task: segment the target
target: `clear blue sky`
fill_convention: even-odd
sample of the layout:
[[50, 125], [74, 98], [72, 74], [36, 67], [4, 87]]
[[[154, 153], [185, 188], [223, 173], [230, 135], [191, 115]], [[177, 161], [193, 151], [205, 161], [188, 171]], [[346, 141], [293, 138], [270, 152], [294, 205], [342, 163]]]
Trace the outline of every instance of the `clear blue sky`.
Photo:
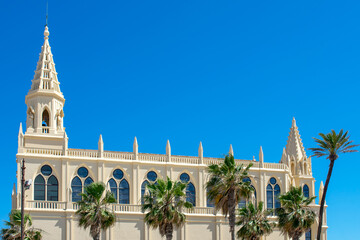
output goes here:
[[[64, 123], [69, 137], [69, 147], [97, 149], [98, 134], [103, 134], [106, 150], [132, 151], [133, 137], [138, 136], [139, 152], [165, 153], [166, 140], [170, 139], [173, 154], [196, 155], [199, 141], [203, 142], [205, 156], [222, 157], [232, 143], [236, 158], [251, 159], [254, 154], [257, 159], [260, 145], [264, 148], [265, 161], [278, 163], [287, 140], [292, 117], [296, 117], [305, 148], [314, 147], [313, 137], [320, 133], [343, 128], [350, 131], [353, 141], [360, 143], [359, 107], [360, 51], [360, 1], [354, 1], [229, 1], [87, 1], [49, 1], [50, 41], [62, 90], [66, 98]], [[12, 185], [15, 181], [18, 125], [26, 120], [25, 96], [29, 90], [43, 40], [46, 1], [12, 1], [0, 0], [0, 17], [1, 35], [0, 42], [1, 104], [1, 145], [2, 167], [0, 171], [2, 182], [0, 219], [5, 219], [10, 210]], [[337, 161], [327, 196], [328, 210], [329, 239], [357, 239], [359, 208], [350, 206], [360, 198], [358, 174], [360, 164], [359, 153], [341, 156]], [[313, 159], [313, 173], [316, 180], [316, 193], [321, 180], [325, 180], [329, 162], [324, 159]]]

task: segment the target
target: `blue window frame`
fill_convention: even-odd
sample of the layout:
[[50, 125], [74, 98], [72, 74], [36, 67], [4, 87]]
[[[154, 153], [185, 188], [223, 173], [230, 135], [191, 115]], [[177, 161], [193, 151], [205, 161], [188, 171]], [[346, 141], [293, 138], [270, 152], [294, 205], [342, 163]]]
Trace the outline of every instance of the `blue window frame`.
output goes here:
[[[276, 179], [272, 177], [269, 182], [270, 182], [267, 186], [266, 191], [267, 195], [266, 200], [267, 198], [267, 209], [271, 209], [276, 210], [276, 209], [281, 207], [280, 201], [278, 198], [281, 192], [281, 188], [280, 187], [277, 183], [277, 181]], [[271, 214], [276, 215], [276, 211], [275, 211]]]
[[84, 182], [84, 186], [87, 186], [94, 182], [92, 178], [91, 177], [87, 177], [89, 178], [86, 178]]
[[47, 200], [50, 201], [58, 201], [58, 181], [56, 177], [52, 175], [47, 181]]
[[210, 200], [208, 196], [208, 192], [209, 190], [208, 189], [206, 190], [207, 194], [206, 193], [207, 201], [207, 207], [214, 207], [215, 205], [214, 200]]
[[119, 187], [119, 203], [122, 204], [129, 204], [129, 185], [126, 179], [124, 179], [120, 182]]
[[41, 173], [45, 176], [50, 176], [52, 173], [52, 169], [49, 165], [45, 165], [41, 167]]
[[74, 177], [71, 183], [72, 193], [72, 200], [73, 202], [77, 202], [81, 200], [82, 198], [80, 194], [82, 193], [82, 183], [81, 179], [77, 176], [75, 177]]
[[113, 175], [115, 179], [120, 180], [123, 178], [124, 174], [122, 170], [118, 169], [117, 169], [113, 171]]
[[[252, 200], [250, 199], [246, 199], [242, 197], [241, 198], [238, 204], [238, 208], [242, 208], [246, 206], [249, 200]], [[251, 186], [252, 188], [254, 192], [253, 191], [255, 198], [255, 203], [254, 203], [256, 207], [256, 191], [254, 186], [252, 184]], [[243, 182], [250, 182], [251, 185], [251, 179], [248, 177], [247, 177], [243, 179]]]
[[309, 189], [308, 185], [305, 184], [303, 187], [303, 195], [308, 198], [309, 198], [310, 194], [309, 193]]
[[35, 178], [34, 185], [34, 200], [40, 200], [44, 201], [45, 199], [45, 179], [40, 175], [39, 175]]
[[108, 182], [110, 187], [110, 190], [113, 194], [116, 200], [118, 199], [117, 188], [117, 184], [115, 180], [114, 179], [110, 179]]
[[142, 183], [141, 188], [141, 202], [143, 205], [144, 201], [144, 195], [146, 190], [146, 186], [150, 183], [146, 180]]
[[53, 174], [52, 176], [53, 171], [51, 167], [48, 165], [43, 165], [40, 170], [40, 174], [35, 178], [34, 185], [34, 200], [49, 201], [58, 201], [58, 188], [59, 188], [57, 179]]
[[151, 171], [147, 173], [147, 179], [153, 182], [155, 182], [157, 178], [157, 174], [153, 171]]
[[186, 190], [186, 200], [191, 203], [194, 205], [192, 206], [196, 206], [196, 194], [195, 187], [190, 181], [187, 185]]
[[[113, 171], [113, 175], [115, 179], [111, 178], [108, 183], [109, 183], [110, 189], [111, 191], [114, 195], [118, 203], [123, 204], [128, 204], [130, 203], [129, 192], [129, 185], [128, 181], [124, 178], [124, 174], [122, 170], [118, 169], [117, 169]], [[142, 193], [142, 197], [143, 195], [143, 189], [141, 189]]]
[[84, 178], [88, 176], [88, 172], [87, 168], [83, 167], [80, 167], [77, 172], [79, 177]]
[[305, 236], [305, 240], [311, 240], [311, 228], [310, 230], [306, 232]]
[[77, 171], [77, 176], [74, 177], [71, 183], [72, 195], [72, 200], [73, 202], [77, 202], [81, 200], [82, 198], [80, 194], [84, 192], [84, 188], [94, 182], [94, 180], [89, 176], [89, 172], [87, 168], [83, 167], [80, 167]]
[[190, 176], [186, 173], [182, 173], [180, 176], [180, 180], [185, 183], [189, 182], [190, 180]]

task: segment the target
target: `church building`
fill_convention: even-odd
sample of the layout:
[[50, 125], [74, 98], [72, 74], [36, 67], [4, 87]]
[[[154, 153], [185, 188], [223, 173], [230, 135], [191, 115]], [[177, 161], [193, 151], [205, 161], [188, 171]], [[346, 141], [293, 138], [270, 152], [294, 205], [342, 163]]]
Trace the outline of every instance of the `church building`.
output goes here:
[[[141, 153], [135, 136], [132, 152], [108, 151], [104, 150], [104, 142], [100, 134], [97, 150], [68, 148], [68, 140], [64, 125], [64, 110], [65, 98], [60, 89], [60, 84], [49, 42], [49, 31], [46, 25], [44, 33], [44, 41], [30, 89], [25, 98], [27, 119], [24, 128], [20, 125], [18, 137], [17, 168], [17, 180], [12, 193], [12, 209], [20, 209], [21, 201], [21, 163], [24, 158], [26, 166], [25, 179], [31, 179], [32, 183], [25, 193], [25, 211], [31, 215], [34, 227], [43, 229], [44, 240], [90, 240], [89, 230], [79, 228], [75, 212], [78, 208], [79, 195], [89, 183], [103, 181], [118, 201], [110, 206], [116, 215], [116, 224], [108, 230], [102, 233], [101, 240], [161, 240], [158, 230], [150, 229], [144, 222], [144, 214], [141, 210], [141, 201], [146, 189], [146, 184], [168, 177], [174, 180], [181, 180], [188, 183], [186, 190], [187, 200], [193, 203], [194, 208], [186, 211], [186, 224], [174, 232], [174, 240], [225, 240], [230, 239], [228, 221], [220, 211], [216, 212], [212, 203], [208, 201], [205, 186], [208, 176], [206, 169], [208, 165], [222, 163], [222, 158], [203, 157], [203, 149], [201, 141], [198, 148], [198, 156], [184, 156], [172, 155], [169, 140], [166, 145], [166, 154]], [[237, 164], [252, 165], [248, 179], [253, 187], [255, 202], [263, 201], [267, 209], [274, 209], [281, 206], [277, 196], [289, 190], [291, 186], [301, 186], [306, 197], [315, 196], [315, 180], [312, 175], [311, 159], [306, 154], [295, 119], [293, 119], [287, 143], [279, 159], [273, 159], [273, 163], [265, 162], [262, 148], [260, 148], [258, 160], [252, 159], [247, 160], [236, 159]], [[261, 238], [265, 240], [287, 240], [286, 236], [281, 235], [279, 230], [275, 229], [271, 235]], [[303, 235], [302, 240], [314, 240], [317, 228], [316, 222], [308, 233]], [[327, 240], [326, 205], [325, 207], [322, 239]], [[315, 212], [319, 212], [319, 205], [314, 201], [311, 205]], [[321, 199], [323, 189], [322, 184], [317, 199]], [[276, 215], [268, 217], [276, 223]], [[228, 153], [234, 155], [231, 145]], [[239, 203], [240, 207], [246, 204], [244, 200]]]

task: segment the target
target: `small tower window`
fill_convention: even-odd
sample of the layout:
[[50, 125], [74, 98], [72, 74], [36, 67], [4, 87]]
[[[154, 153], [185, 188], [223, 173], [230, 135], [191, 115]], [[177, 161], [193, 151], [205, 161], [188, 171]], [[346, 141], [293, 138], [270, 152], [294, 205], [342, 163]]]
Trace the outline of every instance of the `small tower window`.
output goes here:
[[49, 125], [49, 114], [47, 110], [44, 110], [42, 116], [42, 126], [44, 127], [48, 127]]

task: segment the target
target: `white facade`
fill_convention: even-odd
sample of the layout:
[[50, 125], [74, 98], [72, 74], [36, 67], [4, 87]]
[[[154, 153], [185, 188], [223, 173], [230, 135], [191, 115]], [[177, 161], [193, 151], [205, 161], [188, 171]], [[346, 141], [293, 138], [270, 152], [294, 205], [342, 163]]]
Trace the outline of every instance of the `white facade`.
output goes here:
[[[63, 123], [64, 114], [63, 109], [65, 100], [60, 88], [48, 39], [49, 33], [47, 26], [44, 33], [45, 39], [30, 90], [26, 97], [27, 113], [26, 130], [24, 135], [21, 124], [18, 139], [17, 168], [17, 184], [14, 188], [12, 198], [13, 208], [20, 208], [20, 167], [22, 158], [26, 163], [26, 170], [25, 179], [33, 179], [33, 185], [26, 192], [25, 210], [31, 214], [35, 226], [45, 230], [45, 239], [53, 240], [57, 239], [76, 240], [91, 239], [89, 232], [79, 228], [74, 214], [78, 205], [72, 200], [76, 187], [71, 185], [77, 176], [83, 186], [88, 176], [94, 181], [100, 181], [107, 183], [113, 176], [113, 170], [120, 169], [123, 173], [123, 177], [129, 185], [129, 204], [112, 204], [117, 218], [116, 224], [102, 235], [102, 239], [139, 239], [150, 240], [161, 239], [160, 235], [157, 230], [148, 229], [143, 220], [144, 215], [141, 211], [141, 185], [146, 180], [148, 172], [154, 171], [159, 179], [169, 177], [173, 180], [178, 180], [182, 173], [187, 173], [190, 177], [190, 182], [195, 186], [195, 207], [192, 211], [187, 213], [186, 225], [174, 233], [174, 239], [184, 240], [197, 239], [230, 239], [229, 229], [227, 221], [220, 212], [216, 213], [212, 207], [207, 207], [206, 192], [204, 186], [208, 176], [206, 170], [207, 164], [220, 163], [223, 159], [203, 157], [203, 149], [200, 142], [198, 157], [182, 156], [175, 156], [171, 154], [170, 142], [166, 142], [166, 155], [139, 153], [136, 137], [133, 146], [133, 152], [118, 152], [104, 151], [104, 143], [101, 135], [98, 144], [98, 150], [68, 149], [68, 140]], [[263, 201], [267, 207], [267, 199], [270, 195], [266, 190], [271, 178], [275, 179], [280, 188], [280, 194], [288, 191], [292, 185], [297, 186], [308, 187], [310, 196], [315, 196], [314, 185], [315, 180], [312, 176], [311, 158], [307, 157], [294, 119], [291, 126], [289, 138], [279, 163], [264, 163], [264, 154], [260, 148], [259, 161], [253, 160], [235, 160], [240, 164], [253, 164], [250, 170], [250, 176], [252, 184], [255, 188], [257, 201]], [[271, 235], [263, 238], [268, 240], [273, 239], [288, 239], [275, 230]], [[82, 178], [77, 171], [81, 166], [88, 170], [87, 176]], [[44, 190], [34, 183], [37, 177], [44, 180]], [[323, 239], [326, 240], [326, 210], [323, 228]], [[315, 223], [311, 232], [311, 239], [315, 239], [316, 227]], [[46, 165], [50, 167], [45, 174], [40, 170]], [[319, 205], [314, 202], [311, 206], [318, 212]], [[57, 187], [48, 183], [57, 179]], [[233, 154], [232, 146], [229, 153]], [[276, 217], [269, 217], [275, 221]], [[320, 197], [323, 192], [320, 188]], [[43, 200], [34, 200], [39, 197]]]

